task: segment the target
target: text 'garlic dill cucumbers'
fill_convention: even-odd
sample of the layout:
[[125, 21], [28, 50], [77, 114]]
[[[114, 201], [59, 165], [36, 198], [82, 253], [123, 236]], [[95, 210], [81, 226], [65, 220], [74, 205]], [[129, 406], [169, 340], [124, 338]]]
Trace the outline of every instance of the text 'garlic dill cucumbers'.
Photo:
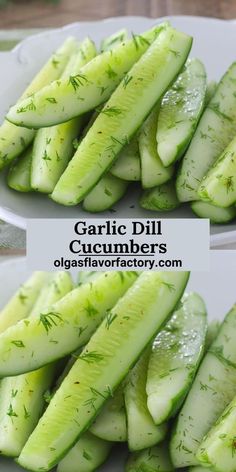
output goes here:
[[30, 145], [19, 157], [14, 160], [9, 170], [7, 181], [9, 187], [15, 190], [22, 192], [29, 192], [32, 190], [30, 177], [31, 177], [32, 152], [32, 145]]
[[236, 138], [234, 138], [207, 174], [202, 181], [198, 191], [198, 196], [204, 201], [212, 203], [214, 205], [224, 208], [230, 207], [232, 205], [236, 202]]
[[215, 93], [204, 112], [188, 149], [182, 161], [176, 183], [177, 193], [178, 197], [181, 202], [199, 200], [198, 189], [201, 181], [235, 135], [236, 119], [235, 109], [236, 105], [236, 63], [233, 63], [222, 78], [218, 85]]
[[[162, 30], [166, 28], [168, 24], [164, 23], [140, 35], [134, 35], [132, 39], [125, 41], [119, 44], [110, 50], [99, 55], [82, 68], [76, 75], [71, 75], [70, 79], [58, 80], [43, 88], [32, 97], [25, 100], [11, 108], [7, 115], [8, 120], [18, 125], [22, 126], [38, 128], [55, 125], [67, 121], [88, 111], [93, 109], [106, 101], [122, 79], [129, 70], [148, 48]], [[51, 98], [50, 102], [47, 98]]]
[[192, 41], [190, 37], [171, 28], [167, 27], [160, 32], [157, 38], [124, 78], [91, 127], [75, 153], [67, 168], [57, 184], [52, 194], [52, 199], [59, 203], [66, 205], [77, 205], [96, 184], [102, 176], [111, 166], [119, 152], [136, 131], [185, 62], [191, 47]]
[[44, 272], [34, 272], [32, 276], [24, 283], [1, 310], [0, 313], [0, 333], [4, 332], [8, 328], [13, 325], [15, 325], [18, 321], [28, 317], [37, 299], [44, 284], [48, 278], [48, 273]]
[[148, 347], [129, 374], [127, 380], [124, 392], [125, 394], [125, 399], [128, 433], [128, 442], [129, 450], [132, 451], [142, 450], [155, 445], [163, 440], [167, 430], [167, 425], [165, 424], [158, 426], [155, 425], [147, 407], [147, 396], [146, 391], [147, 371], [151, 350], [151, 346]]
[[[49, 60], [39, 72], [27, 88], [17, 103], [17, 106], [28, 97], [39, 90], [46, 85], [59, 78], [65, 67], [71, 55], [76, 51], [78, 44], [74, 38], [68, 38], [65, 42]], [[5, 120], [0, 127], [0, 169], [1, 169], [8, 164], [23, 151], [24, 151], [33, 139], [35, 135], [35, 130], [24, 128], [16, 126], [6, 120]]]
[[81, 437], [74, 447], [67, 454], [58, 465], [57, 472], [78, 472], [78, 466], [80, 472], [92, 472], [105, 462], [110, 452], [112, 445], [113, 444], [95, 437], [90, 433], [86, 431]]
[[[43, 416], [22, 451], [18, 461], [21, 466], [36, 471], [48, 470], [57, 464], [81, 435], [90, 425], [103, 405], [110, 397], [115, 388], [119, 385], [141, 353], [177, 304], [182, 295], [187, 283], [189, 275], [187, 272], [143, 272], [127, 292], [107, 315], [75, 363], [60, 387], [55, 394]], [[110, 285], [106, 297], [111, 290]]]
[[[18, 457], [29, 436], [35, 427], [43, 411], [45, 405], [44, 394], [47, 389], [51, 386], [55, 376], [56, 369], [56, 365], [50, 364], [36, 371], [14, 377], [2, 378], [0, 390], [0, 450], [2, 454], [9, 456]], [[55, 302], [72, 289], [72, 282], [69, 274], [65, 272], [56, 272], [49, 276], [29, 316], [25, 321], [28, 322], [32, 316], [38, 314], [49, 305]]]
[[159, 103], [152, 112], [144, 123], [139, 133], [139, 139], [138, 137], [140, 155], [141, 165], [141, 179], [142, 187], [145, 189], [151, 188], [164, 183], [171, 179], [174, 172], [174, 167], [172, 166], [165, 168], [158, 154], [157, 149], [157, 142], [156, 138], [157, 124], [160, 106]]
[[236, 453], [235, 455], [236, 447], [236, 399], [235, 397], [231, 403], [230, 403], [203, 440], [197, 453], [197, 458], [204, 466], [208, 467], [210, 466], [218, 472], [234, 472], [236, 469]]
[[214, 224], [220, 224], [227, 223], [235, 219], [236, 217], [236, 207], [234, 206], [223, 208], [220, 207], [204, 201], [196, 201], [191, 204], [191, 208], [192, 210], [198, 217], [203, 218], [209, 218], [211, 223]]
[[204, 347], [207, 325], [205, 304], [199, 295], [193, 293], [184, 296], [175, 312], [170, 320], [156, 338], [153, 345], [148, 367], [147, 384], [146, 388], [148, 397], [147, 402], [148, 408], [155, 423], [160, 424], [176, 414], [188, 392], [204, 352]]
[[160, 211], [171, 211], [177, 208], [180, 204], [180, 203], [177, 197], [174, 182], [172, 179], [171, 181], [156, 187], [144, 190], [142, 194], [139, 202], [141, 207], [147, 210]]
[[229, 403], [233, 399], [236, 394], [236, 348], [235, 344], [236, 328], [236, 308], [234, 307], [226, 317], [224, 322], [220, 327], [218, 335], [205, 356], [201, 364], [192, 386], [182, 409], [179, 414], [173, 433], [170, 446], [172, 460], [175, 468], [193, 466], [199, 464], [196, 454], [201, 442], [210, 429]]
[[112, 308], [117, 301], [133, 283], [137, 277], [136, 273], [132, 272], [119, 273], [114, 271], [101, 274], [98, 278], [91, 283], [84, 284], [73, 290], [60, 300], [47, 309], [25, 321], [20, 321], [0, 335], [0, 377], [16, 375], [34, 370], [74, 351], [85, 344], [104, 318], [108, 310]]
[[[37, 132], [33, 148], [31, 179], [31, 185], [33, 189], [45, 193], [51, 193], [73, 154], [74, 150], [73, 141], [79, 134], [82, 124], [82, 117], [77, 117], [67, 122], [51, 127], [41, 129]], [[81, 44], [77, 53], [73, 55], [63, 73], [60, 80], [66, 79], [69, 80], [70, 76], [78, 74], [81, 68], [96, 56], [96, 49], [94, 43], [87, 37]]]
[[170, 89], [167, 91], [162, 100], [157, 125], [157, 147], [160, 158], [164, 166], [169, 166], [174, 162], [182, 157], [189, 143], [196, 128], [205, 104], [206, 84], [206, 73], [203, 64], [197, 59], [189, 59], [184, 68]]
[[125, 468], [125, 472], [174, 472], [174, 469], [170, 459], [167, 443], [162, 443], [160, 445], [146, 449], [137, 453], [132, 453], [129, 457]]
[[126, 417], [124, 397], [124, 386], [125, 385], [121, 384], [110, 399], [106, 403], [97, 417], [95, 421], [90, 428], [90, 431], [96, 436], [107, 441], [122, 442], [127, 441], [127, 430]]

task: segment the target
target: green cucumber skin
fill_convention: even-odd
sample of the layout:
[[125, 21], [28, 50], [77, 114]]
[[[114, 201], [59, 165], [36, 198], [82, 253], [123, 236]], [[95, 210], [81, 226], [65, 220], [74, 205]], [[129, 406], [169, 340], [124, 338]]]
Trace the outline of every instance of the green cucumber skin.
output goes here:
[[220, 323], [218, 320], [213, 320], [209, 325], [207, 330], [205, 347], [206, 351], [209, 350], [210, 347], [213, 342], [216, 338], [219, 332], [221, 324]]
[[[167, 28], [166, 24], [161, 24], [144, 33], [142, 36], [137, 36], [133, 39], [117, 45], [113, 50], [105, 52], [96, 57], [80, 70], [80, 74], [76, 74], [72, 76], [70, 81], [67, 79], [56, 81], [42, 89], [34, 95], [32, 104], [32, 99], [27, 99], [11, 108], [6, 116], [8, 120], [20, 126], [38, 128], [52, 126], [69, 120], [92, 110], [107, 100], [129, 70], [149, 47], [149, 42], [153, 42], [163, 28]], [[51, 97], [54, 99], [54, 103], [46, 101]]]
[[23, 284], [11, 298], [5, 306], [1, 309], [0, 314], [0, 333], [2, 333], [10, 327], [14, 325], [19, 321], [23, 319], [28, 317], [38, 297], [43, 286], [46, 282], [48, 278], [48, 273], [39, 271], [33, 273], [31, 277]]
[[128, 183], [108, 173], [109, 174], [104, 175], [101, 179], [89, 193], [88, 193], [83, 202], [83, 209], [88, 212], [92, 212], [95, 213], [99, 212], [104, 211], [110, 208], [121, 199], [124, 195], [128, 187]]
[[228, 208], [236, 202], [236, 138], [234, 138], [215, 163], [203, 179], [199, 187], [198, 196], [203, 201], [212, 203], [214, 205], [224, 208]]
[[172, 211], [179, 207], [180, 203], [177, 197], [174, 182], [173, 180], [171, 181], [151, 189], [146, 190], [143, 192], [139, 201], [141, 207], [147, 210], [157, 211], [161, 212]]
[[217, 87], [217, 82], [213, 81], [212, 81], [207, 84], [205, 100], [205, 106], [207, 107], [209, 104], [214, 95], [215, 95]]
[[69, 354], [85, 344], [104, 318], [107, 312], [127, 290], [138, 277], [134, 272], [124, 272], [121, 277], [119, 272], [107, 272], [101, 274], [97, 279], [74, 289], [60, 300], [34, 316], [26, 322], [23, 319], [0, 335], [0, 376], [14, 376], [37, 369]]
[[32, 159], [32, 146], [28, 146], [30, 147], [20, 155], [19, 158], [15, 159], [10, 167], [7, 178], [7, 182], [9, 187], [14, 190], [21, 192], [28, 192], [32, 191], [30, 179]]
[[172, 316], [169, 322], [157, 336], [153, 344], [152, 352], [149, 360], [146, 389], [147, 391], [147, 405], [155, 423], [160, 424], [172, 417], [176, 415], [190, 389], [204, 352], [206, 334], [207, 330], [206, 309], [205, 305], [201, 297], [198, 294], [192, 293], [183, 297], [179, 307]]
[[[45, 403], [44, 396], [44, 392], [50, 388], [56, 373], [56, 365], [51, 364], [36, 371], [15, 377], [4, 378], [1, 382], [0, 397], [0, 450], [3, 454], [14, 457], [18, 457], [22, 449], [28, 438], [34, 429], [43, 411]], [[27, 321], [41, 312], [45, 307], [49, 306], [61, 298], [72, 289], [72, 281], [70, 275], [65, 272], [58, 272], [50, 274], [39, 295], [29, 315]]]
[[[43, 193], [51, 194], [56, 184], [66, 167], [74, 152], [74, 148], [73, 144], [74, 140], [79, 134], [83, 124], [82, 117], [77, 117], [65, 123], [47, 128], [43, 128], [38, 131], [34, 143], [33, 150], [31, 174], [31, 185], [33, 189]], [[94, 43], [87, 37], [81, 44], [77, 53], [73, 55], [61, 77], [62, 81], [65, 77], [68, 81], [71, 75], [78, 74], [81, 68], [96, 56], [96, 49]]]
[[106, 403], [97, 417], [95, 421], [90, 428], [90, 432], [97, 437], [107, 441], [120, 442], [127, 441], [127, 431], [126, 416], [124, 398], [124, 392], [123, 383], [115, 392], [113, 397]]
[[[120, 383], [163, 322], [169, 316], [181, 297], [188, 281], [189, 273], [183, 272], [143, 272], [136, 281], [111, 311], [93, 336], [50, 403], [48, 408], [22, 451], [18, 461], [21, 466], [36, 471], [48, 470], [58, 463], [79, 438], [83, 431], [89, 427], [105, 402], [113, 391]], [[139, 339], [139, 343], [130, 343], [130, 336], [132, 332], [132, 338]], [[90, 363], [83, 361], [79, 358], [90, 359]], [[60, 415], [55, 415], [55, 411], [60, 411]]]
[[78, 472], [78, 463], [79, 465], [79, 472], [92, 472], [105, 462], [110, 452], [112, 445], [112, 443], [107, 442], [95, 437], [90, 433], [86, 431], [81, 437], [77, 444], [73, 447], [59, 464], [57, 468], [57, 472]]
[[191, 205], [192, 210], [195, 215], [201, 218], [208, 218], [212, 224], [222, 224], [227, 223], [235, 219], [236, 217], [236, 208], [233, 206], [225, 208], [222, 208], [200, 200], [200, 201], [193, 202]]
[[[68, 38], [65, 42], [38, 73], [21, 97], [17, 103], [25, 99], [31, 94], [36, 92], [52, 81], [58, 79], [63, 71], [72, 53], [77, 50], [78, 44], [74, 38]], [[13, 159], [21, 154], [28, 146], [34, 138], [35, 134], [34, 130], [16, 126], [8, 121], [6, 119], [0, 127], [0, 169], [1, 169], [10, 163]]]
[[168, 449], [167, 444], [163, 443], [159, 445], [136, 453], [129, 454], [128, 460], [125, 467], [125, 472], [157, 472], [155, 471], [164, 472], [175, 472], [171, 462]]
[[[130, 71], [126, 77], [133, 78], [127, 82], [124, 78], [117, 88], [88, 132], [55, 188], [52, 194], [52, 199], [58, 203], [69, 206], [78, 204], [109, 169], [127, 140], [131, 138], [153, 107], [183, 64], [190, 50], [192, 42], [190, 37], [176, 31], [169, 27], [162, 31], [146, 52]], [[172, 46], [180, 49], [180, 57], [173, 54]], [[114, 116], [110, 117], [110, 110], [116, 110]], [[154, 65], [160, 61], [160, 66], [158, 70]]]
[[151, 350], [151, 346], [148, 347], [129, 374], [127, 380], [126, 385], [124, 390], [127, 420], [128, 434], [128, 446], [130, 451], [136, 451], [145, 449], [154, 446], [163, 440], [167, 432], [167, 425], [163, 424], [159, 426], [155, 425], [147, 407], [147, 396], [146, 391], [147, 371]]
[[157, 151], [164, 166], [168, 167], [174, 162], [180, 159], [186, 150], [190, 142], [204, 108], [207, 83], [206, 80], [206, 72], [203, 64], [197, 59], [189, 59], [184, 68], [170, 89], [167, 91], [162, 100], [158, 119], [156, 139], [157, 137]]
[[129, 144], [126, 145], [118, 155], [117, 159], [111, 168], [110, 173], [116, 177], [122, 179], [126, 181], [141, 181], [141, 172], [140, 157], [137, 134], [131, 140]]
[[[235, 91], [236, 63], [234, 63], [227, 71], [219, 83], [212, 99], [205, 110], [199, 123], [190, 145], [181, 163], [176, 183], [178, 198], [182, 202], [199, 200], [198, 190], [202, 180], [214, 164], [235, 135], [236, 114], [232, 110], [232, 106], [235, 102]], [[227, 109], [224, 108], [226, 103]]]
[[211, 466], [216, 472], [234, 472], [236, 467], [235, 451], [236, 421], [236, 399], [234, 398], [230, 404], [226, 408], [222, 414], [217, 420], [215, 424], [205, 437], [199, 447], [197, 454], [197, 459], [204, 465], [208, 467]]
[[170, 180], [173, 175], [174, 171], [174, 166], [164, 167], [157, 150], [157, 142], [156, 137], [158, 118], [160, 105], [159, 102], [142, 126], [138, 137], [141, 165], [141, 181], [143, 189], [148, 189], [164, 183]]
[[171, 453], [173, 462], [176, 467], [182, 467], [198, 464], [195, 455], [200, 444], [203, 438], [232, 399], [236, 394], [236, 352], [234, 338], [234, 334], [236, 327], [236, 309], [235, 305], [228, 314], [220, 328], [216, 338], [211, 345], [209, 350], [204, 358], [185, 403], [178, 417], [177, 421], [171, 442]]

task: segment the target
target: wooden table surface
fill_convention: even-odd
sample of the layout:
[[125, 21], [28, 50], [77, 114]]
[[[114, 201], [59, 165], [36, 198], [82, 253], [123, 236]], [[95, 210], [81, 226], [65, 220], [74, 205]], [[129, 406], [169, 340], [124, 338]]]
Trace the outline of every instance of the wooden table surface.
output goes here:
[[[99, 19], [111, 16], [130, 15], [141, 15], [155, 17], [171, 14], [200, 15], [229, 19], [236, 18], [236, 0], [62, 0], [55, 4], [47, 0], [9, 0], [7, 6], [0, 8], [0, 28], [19, 28], [42, 27], [49, 27], [60, 26], [74, 21], [85, 20]], [[0, 5], [5, 1], [0, 0]]]

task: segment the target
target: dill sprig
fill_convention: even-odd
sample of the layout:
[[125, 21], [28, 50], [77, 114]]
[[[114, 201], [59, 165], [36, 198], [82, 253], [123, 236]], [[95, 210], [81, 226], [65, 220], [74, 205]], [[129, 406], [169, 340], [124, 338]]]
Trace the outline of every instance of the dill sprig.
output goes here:
[[81, 360], [89, 364], [91, 364], [95, 362], [99, 362], [103, 360], [104, 360], [104, 356], [95, 351], [90, 351], [92, 352], [86, 352], [82, 354], [78, 357], [78, 360]]
[[42, 323], [47, 333], [48, 333], [51, 328], [53, 328], [53, 326], [58, 326], [58, 322], [63, 322], [63, 319], [60, 313], [50, 312], [45, 314], [40, 314], [40, 318], [39, 323]]
[[75, 91], [81, 86], [84, 86], [85, 83], [89, 83], [89, 81], [85, 75], [81, 74], [77, 74], [74, 76], [70, 76], [69, 78], [69, 82], [73, 87]]
[[108, 312], [106, 317], [106, 321], [105, 326], [108, 331], [110, 327], [113, 322], [114, 322], [118, 315], [114, 313], [110, 312]]
[[10, 342], [15, 345], [15, 346], [19, 348], [23, 348], [25, 347], [24, 343], [20, 340], [14, 340]]

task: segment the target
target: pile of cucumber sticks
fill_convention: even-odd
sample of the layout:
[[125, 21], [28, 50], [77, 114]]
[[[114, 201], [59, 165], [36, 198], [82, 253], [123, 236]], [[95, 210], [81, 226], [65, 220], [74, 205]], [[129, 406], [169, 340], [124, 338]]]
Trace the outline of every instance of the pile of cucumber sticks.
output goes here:
[[123, 443], [127, 450], [126, 472], [170, 472], [176, 470], [199, 472], [206, 469], [224, 472], [234, 472], [236, 468], [236, 399], [236, 306], [232, 308], [222, 324], [214, 323], [208, 326], [205, 303], [197, 293], [185, 293], [189, 272], [113, 272], [80, 273], [79, 284], [75, 287], [68, 272], [35, 272], [19, 289], [0, 313], [0, 450], [3, 455], [13, 457], [23, 468], [36, 472], [48, 471], [57, 466], [57, 472], [93, 472], [113, 453], [115, 444]]
[[141, 34], [133, 34], [129, 40], [126, 29], [119, 31], [103, 41], [98, 52], [92, 39], [86, 38], [80, 43], [73, 37], [68, 38], [40, 71], [16, 104], [11, 107], [0, 129], [0, 168], [9, 167], [7, 181], [10, 188], [22, 192], [36, 191], [47, 194], [57, 203], [69, 206], [81, 203], [85, 211], [98, 212], [109, 209], [122, 198], [132, 183], [139, 181], [142, 188], [140, 206], [148, 210], [171, 211], [184, 202], [191, 202], [191, 208], [199, 217], [208, 217], [213, 223], [225, 223], [236, 218], [236, 137], [236, 78], [236, 63], [232, 64], [218, 85], [214, 83], [207, 84], [206, 72], [201, 60], [188, 58], [192, 43], [192, 37], [176, 30], [166, 21]]

